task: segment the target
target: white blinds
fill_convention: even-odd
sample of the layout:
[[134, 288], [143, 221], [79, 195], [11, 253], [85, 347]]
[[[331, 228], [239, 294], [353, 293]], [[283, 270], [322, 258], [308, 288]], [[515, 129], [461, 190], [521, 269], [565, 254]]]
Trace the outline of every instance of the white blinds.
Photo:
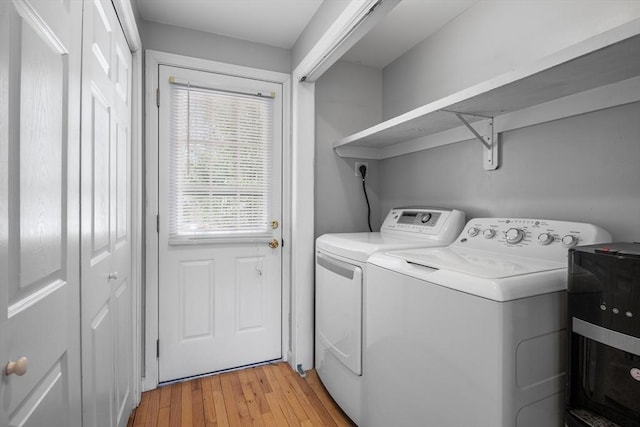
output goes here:
[[171, 86], [170, 158], [169, 197], [169, 241], [174, 242], [204, 238], [268, 235], [270, 220], [270, 177], [272, 134], [273, 98], [197, 87], [174, 82]]

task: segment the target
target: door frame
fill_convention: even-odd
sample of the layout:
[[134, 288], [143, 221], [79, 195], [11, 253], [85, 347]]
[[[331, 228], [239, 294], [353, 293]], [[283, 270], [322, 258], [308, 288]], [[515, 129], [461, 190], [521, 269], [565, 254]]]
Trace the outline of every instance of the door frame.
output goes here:
[[143, 345], [142, 389], [145, 391], [157, 388], [158, 378], [157, 342], [159, 334], [158, 249], [157, 217], [158, 213], [158, 112], [156, 93], [158, 86], [158, 66], [163, 65], [195, 69], [202, 71], [274, 82], [282, 85], [283, 104], [282, 179], [282, 238], [284, 242], [282, 257], [282, 354], [284, 360], [290, 360], [290, 346], [291, 268], [291, 228], [292, 209], [291, 198], [291, 75], [283, 73], [151, 50], [145, 50], [145, 130], [144, 153], [146, 170], [145, 175], [145, 200], [144, 229], [146, 234], [145, 243], [145, 284], [142, 296], [144, 302], [142, 319], [144, 332]]
[[122, 28], [132, 56], [131, 99], [131, 149], [131, 215], [130, 219], [131, 229], [131, 274], [132, 296], [132, 318], [134, 327], [132, 347], [133, 371], [133, 397], [134, 407], [138, 406], [141, 401], [143, 365], [142, 355], [143, 349], [143, 315], [144, 311], [142, 293], [144, 272], [143, 267], [144, 258], [143, 245], [144, 227], [143, 222], [144, 180], [143, 119], [143, 57], [142, 44], [134, 12], [130, 0], [111, 0]]

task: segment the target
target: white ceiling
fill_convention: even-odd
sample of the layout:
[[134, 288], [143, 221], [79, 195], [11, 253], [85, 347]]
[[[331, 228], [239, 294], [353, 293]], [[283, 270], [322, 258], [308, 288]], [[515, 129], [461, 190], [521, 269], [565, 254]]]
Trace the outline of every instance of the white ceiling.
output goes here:
[[136, 0], [141, 17], [146, 20], [188, 28], [287, 49], [291, 48], [321, 4], [323, 0]]
[[[283, 48], [290, 49], [324, 0], [137, 0], [141, 17], [146, 20], [188, 28]], [[402, 0], [386, 17], [345, 55], [342, 59], [377, 68], [382, 68], [425, 39], [479, 0]]]

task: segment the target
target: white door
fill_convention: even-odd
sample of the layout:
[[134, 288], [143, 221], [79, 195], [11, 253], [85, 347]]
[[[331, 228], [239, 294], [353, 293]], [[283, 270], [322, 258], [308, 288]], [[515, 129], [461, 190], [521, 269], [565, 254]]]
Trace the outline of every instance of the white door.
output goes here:
[[126, 426], [128, 416], [133, 406], [132, 385], [132, 336], [134, 327], [132, 317], [130, 222], [130, 173], [131, 55], [111, 2], [107, 0], [84, 0], [83, 37], [81, 168], [81, 188], [82, 344], [83, 426]]
[[280, 84], [160, 65], [159, 152], [159, 376], [160, 382], [281, 358], [281, 227], [279, 223], [281, 208], [282, 91]]
[[[80, 398], [79, 281], [79, 205], [78, 190], [79, 150], [81, 1], [3, 0], [0, 4], [0, 426], [76, 426], [81, 424]], [[14, 373], [7, 375], [6, 366], [9, 361], [18, 363], [12, 366]]]

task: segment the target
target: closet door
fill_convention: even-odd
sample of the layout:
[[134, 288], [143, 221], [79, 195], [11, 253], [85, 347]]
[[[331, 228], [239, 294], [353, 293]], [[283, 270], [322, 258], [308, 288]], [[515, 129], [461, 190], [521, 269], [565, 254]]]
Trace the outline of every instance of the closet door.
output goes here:
[[82, 297], [82, 342], [83, 426], [124, 426], [133, 406], [132, 386], [133, 345], [130, 226], [130, 175], [131, 55], [111, 2], [104, 0], [85, 0], [83, 23], [82, 121], [81, 229]]
[[81, 426], [80, 392], [79, 223], [79, 153], [81, 2], [74, 0], [2, 0], [0, 4], [0, 426]]

